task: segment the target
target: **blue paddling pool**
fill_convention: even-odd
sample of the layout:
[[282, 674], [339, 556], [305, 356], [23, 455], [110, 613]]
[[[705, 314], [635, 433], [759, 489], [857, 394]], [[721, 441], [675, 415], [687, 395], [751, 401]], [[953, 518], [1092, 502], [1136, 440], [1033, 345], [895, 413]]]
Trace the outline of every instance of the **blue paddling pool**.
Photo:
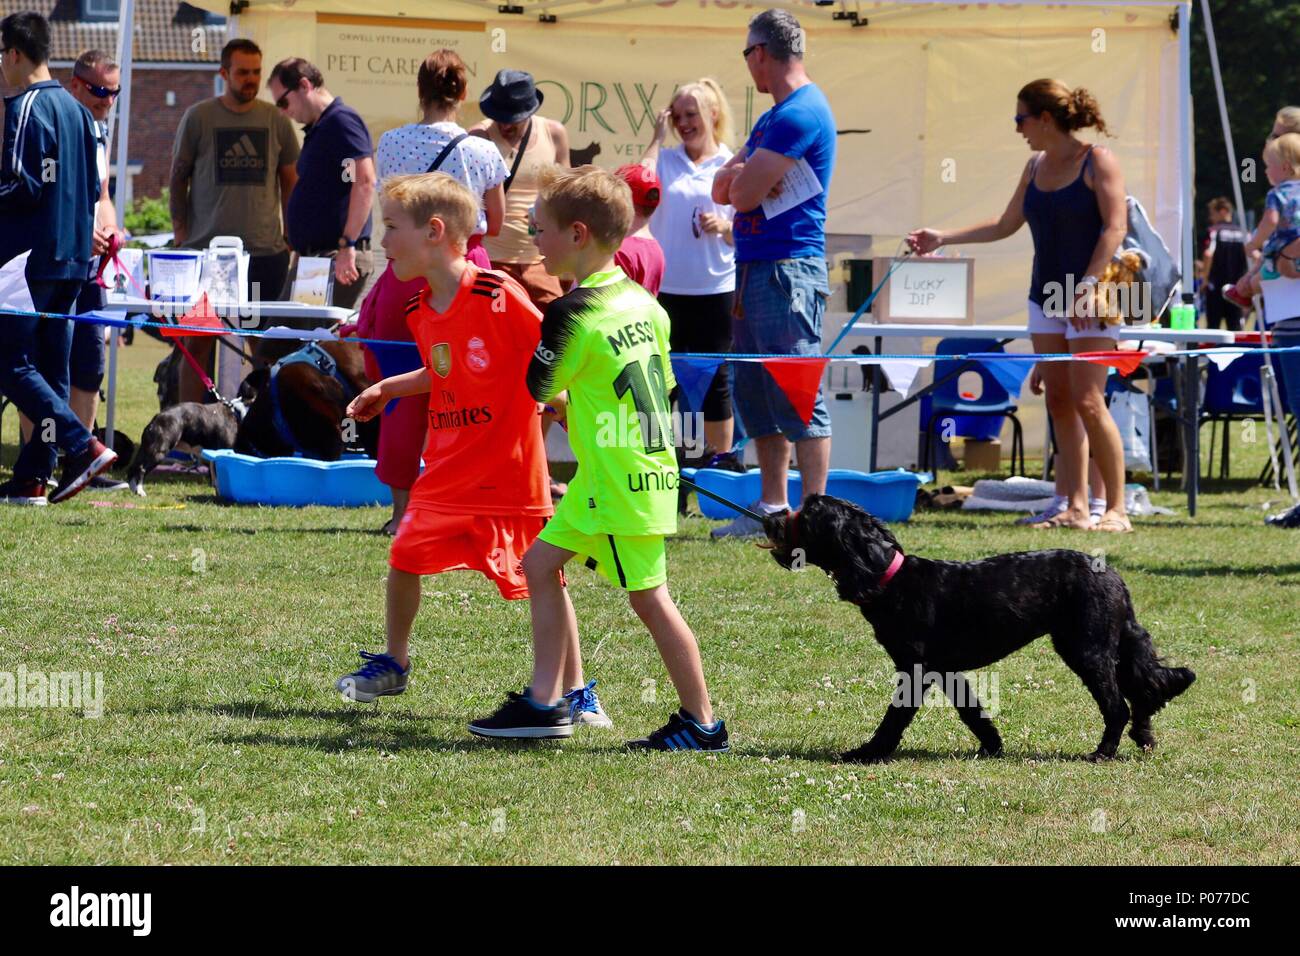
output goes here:
[[[845, 469], [831, 469], [828, 473], [827, 494], [856, 503], [884, 522], [899, 522], [908, 520], [913, 510], [917, 488], [931, 479], [931, 475], [902, 470], [868, 473]], [[683, 477], [718, 495], [743, 506], [747, 506], [760, 499], [761, 485], [760, 471], [756, 470], [741, 473], [718, 469], [699, 469], [685, 468], [681, 473]], [[710, 519], [729, 519], [736, 515], [727, 507], [702, 495], [696, 495], [701, 513]], [[800, 473], [792, 470], [789, 474], [788, 500], [792, 503], [802, 500], [802, 485]]]

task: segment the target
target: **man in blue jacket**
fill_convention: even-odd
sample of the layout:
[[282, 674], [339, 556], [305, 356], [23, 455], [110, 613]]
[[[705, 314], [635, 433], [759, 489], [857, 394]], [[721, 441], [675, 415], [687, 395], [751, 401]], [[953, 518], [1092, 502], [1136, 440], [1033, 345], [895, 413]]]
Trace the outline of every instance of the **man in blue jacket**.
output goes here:
[[[96, 202], [100, 196], [96, 135], [91, 114], [51, 77], [47, 64], [50, 45], [48, 22], [37, 13], [20, 12], [0, 20], [0, 67], [7, 83], [22, 92], [5, 100], [3, 151], [0, 162], [0, 263], [27, 252], [26, 278], [36, 312], [69, 314], [89, 269]], [[117, 455], [92, 436], [69, 407], [69, 361], [72, 321], [7, 315], [0, 318], [0, 389], [35, 426], [32, 437], [21, 449], [12, 478], [0, 485], [0, 503], [41, 505], [68, 500], [114, 463]], [[61, 448], [66, 455], [58, 489], [47, 498], [46, 491]]]

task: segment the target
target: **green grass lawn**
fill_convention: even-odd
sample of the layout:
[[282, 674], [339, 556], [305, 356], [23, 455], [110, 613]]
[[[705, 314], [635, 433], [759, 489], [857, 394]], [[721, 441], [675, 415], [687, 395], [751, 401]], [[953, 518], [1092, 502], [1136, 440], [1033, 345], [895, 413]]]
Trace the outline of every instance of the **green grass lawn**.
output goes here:
[[[734, 753], [723, 757], [624, 754], [621, 742], [658, 726], [677, 703], [652, 645], [619, 593], [582, 567], [570, 574], [588, 668], [617, 727], [579, 733], [564, 745], [498, 746], [471, 738], [464, 725], [526, 682], [529, 662], [527, 603], [502, 603], [491, 584], [468, 572], [428, 578], [413, 643], [415, 666], [409, 693], [370, 707], [341, 702], [331, 682], [355, 664], [357, 647], [381, 648], [386, 545], [383, 510], [265, 509], [221, 505], [199, 480], [153, 480], [149, 499], [85, 493], [66, 505], [0, 513], [0, 671], [102, 671], [106, 701], [100, 719], [63, 709], [0, 709], [0, 863], [954, 863], [1175, 864], [1300, 862], [1300, 719], [1295, 708], [1300, 676], [1300, 538], [1262, 524], [1267, 501], [1280, 508], [1284, 495], [1254, 485], [1263, 449], [1237, 442], [1233, 480], [1210, 484], [1192, 521], [1177, 490], [1152, 495], [1178, 515], [1135, 520], [1136, 535], [1091, 537], [1016, 529], [1006, 516], [927, 512], [894, 529], [910, 554], [959, 559], [1047, 545], [1099, 549], [1130, 585], [1140, 618], [1168, 659], [1195, 668], [1199, 681], [1154, 721], [1161, 748], [1143, 757], [1126, 738], [1117, 761], [1098, 766], [1077, 759], [1094, 748], [1102, 730], [1096, 705], [1043, 639], [997, 666], [1004, 759], [974, 760], [975, 743], [950, 708], [923, 708], [895, 761], [876, 768], [838, 764], [835, 754], [866, 739], [889, 701], [892, 669], [866, 623], [821, 574], [784, 572], [752, 544], [710, 542], [708, 521], [688, 518], [669, 545], [670, 586], [700, 640], [714, 699], [733, 732]], [[122, 351], [120, 428], [136, 438], [156, 406], [150, 374], [162, 348], [148, 341]], [[15, 414], [4, 416], [3, 474], [15, 459]]]

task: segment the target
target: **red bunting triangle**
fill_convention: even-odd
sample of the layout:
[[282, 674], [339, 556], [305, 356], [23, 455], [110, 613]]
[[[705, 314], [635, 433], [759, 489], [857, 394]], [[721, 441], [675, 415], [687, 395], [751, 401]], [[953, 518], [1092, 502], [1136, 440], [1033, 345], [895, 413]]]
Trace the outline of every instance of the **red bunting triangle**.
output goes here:
[[806, 424], [810, 423], [823, 374], [829, 358], [775, 358], [763, 360], [763, 365], [788, 398], [799, 417]]
[[1076, 353], [1075, 357], [1082, 360], [1113, 367], [1126, 377], [1132, 374], [1139, 366], [1148, 353], [1144, 351], [1100, 351]]
[[[176, 338], [195, 336], [199, 337], [225, 334], [229, 331], [212, 308], [205, 291], [195, 306], [179, 319], [177, 325], [187, 327], [185, 330], [167, 327], [160, 330], [163, 337]], [[211, 328], [212, 332], [192, 331], [193, 328]]]

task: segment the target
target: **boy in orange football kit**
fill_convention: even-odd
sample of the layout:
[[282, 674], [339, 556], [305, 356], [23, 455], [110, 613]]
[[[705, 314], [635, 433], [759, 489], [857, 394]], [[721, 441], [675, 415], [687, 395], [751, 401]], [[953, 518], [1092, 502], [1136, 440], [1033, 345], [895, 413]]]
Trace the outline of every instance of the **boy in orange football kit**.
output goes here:
[[[464, 259], [465, 244], [479, 217], [477, 200], [462, 184], [444, 173], [390, 177], [384, 184], [381, 202], [386, 232], [382, 244], [400, 281], [424, 276], [429, 286], [407, 304], [407, 320], [424, 363], [421, 369], [385, 379], [363, 391], [350, 405], [346, 414], [362, 422], [377, 415], [391, 399], [429, 392], [429, 423], [423, 471], [416, 482], [390, 550], [386, 608], [387, 652], [361, 652], [363, 666], [335, 682], [346, 698], [362, 702], [405, 692], [410, 671], [409, 638], [421, 597], [420, 575], [475, 569], [493, 581], [506, 601], [530, 597], [520, 561], [553, 513], [537, 402], [529, 394], [525, 375], [541, 335], [541, 316], [520, 284], [504, 273], [480, 269]], [[611, 727], [590, 684], [583, 684], [579, 649], [574, 645], [566, 672], [566, 698], [574, 723]]]

